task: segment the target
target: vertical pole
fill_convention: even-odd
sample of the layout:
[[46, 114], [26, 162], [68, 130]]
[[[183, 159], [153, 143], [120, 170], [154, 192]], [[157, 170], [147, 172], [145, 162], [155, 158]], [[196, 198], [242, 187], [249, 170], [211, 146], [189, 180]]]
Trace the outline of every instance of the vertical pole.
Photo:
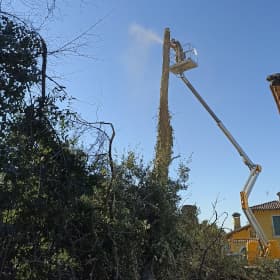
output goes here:
[[157, 134], [156, 152], [155, 163], [155, 170], [157, 174], [163, 181], [163, 182], [167, 182], [168, 176], [168, 171], [169, 165], [171, 161], [173, 141], [172, 128], [170, 122], [170, 116], [168, 108], [168, 92], [169, 76], [170, 54], [170, 31], [167, 27], [164, 32], [163, 51], [162, 75], [161, 79], [160, 96], [160, 101], [158, 121]]

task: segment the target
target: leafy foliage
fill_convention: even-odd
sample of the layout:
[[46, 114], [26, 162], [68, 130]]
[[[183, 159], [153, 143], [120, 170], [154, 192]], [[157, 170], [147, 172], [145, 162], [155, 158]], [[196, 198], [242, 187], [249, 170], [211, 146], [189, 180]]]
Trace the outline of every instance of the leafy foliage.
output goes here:
[[36, 33], [26, 28], [25, 26], [17, 24], [6, 16], [1, 15], [0, 20], [0, 47], [1, 51], [0, 60], [0, 94], [1, 100], [0, 115], [2, 127], [0, 136], [3, 132], [5, 123], [6, 124], [8, 116], [17, 113], [21, 108], [22, 103], [25, 96], [30, 90], [32, 86], [40, 81], [40, 71], [38, 68], [38, 58], [41, 52], [41, 44], [40, 39]]
[[144, 167], [143, 162], [138, 163], [132, 152], [119, 163], [112, 164], [108, 158], [108, 154], [95, 154], [94, 159], [76, 145], [77, 141], [70, 136], [68, 127], [78, 123], [77, 117], [68, 110], [60, 110], [55, 103], [66, 98], [57, 87], [45, 97], [43, 109], [40, 105], [40, 95], [34, 87], [42, 82], [42, 73], [40, 69], [41, 37], [20, 23], [3, 16], [1, 30], [3, 49], [1, 75], [1, 80], [4, 85], [0, 100], [2, 117], [1, 125], [7, 129], [2, 133], [0, 168], [1, 175], [0, 188], [1, 203], [0, 208], [2, 233], [0, 239], [2, 245], [1, 258], [1, 278], [7, 279], [140, 279], [147, 260], [151, 261], [155, 275], [163, 273], [160, 268], [162, 263], [170, 261], [172, 250], [173, 234], [176, 230], [177, 208], [179, 183], [170, 181], [164, 186], [159, 183], [150, 167]]

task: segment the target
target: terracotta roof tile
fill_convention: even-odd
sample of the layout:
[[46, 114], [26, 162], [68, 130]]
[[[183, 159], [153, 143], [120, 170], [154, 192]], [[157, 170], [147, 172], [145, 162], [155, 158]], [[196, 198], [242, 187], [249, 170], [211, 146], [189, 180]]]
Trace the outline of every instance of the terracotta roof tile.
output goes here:
[[280, 210], [280, 201], [276, 200], [274, 201], [272, 201], [257, 205], [250, 207], [252, 211], [253, 210]]

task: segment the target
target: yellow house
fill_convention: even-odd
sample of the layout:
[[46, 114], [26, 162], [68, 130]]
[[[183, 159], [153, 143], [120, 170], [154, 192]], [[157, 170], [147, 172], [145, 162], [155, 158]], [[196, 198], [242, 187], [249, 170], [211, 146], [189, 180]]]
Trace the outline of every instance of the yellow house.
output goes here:
[[[268, 240], [277, 240], [280, 245], [280, 193], [277, 193], [279, 199], [250, 207], [259, 223], [265, 234]], [[233, 213], [234, 226], [234, 230], [227, 234], [227, 241], [228, 239], [230, 253], [237, 254], [241, 254], [245, 253], [246, 249], [246, 244], [248, 240], [257, 240], [255, 232], [251, 225], [248, 225], [241, 227], [240, 222], [240, 213]]]

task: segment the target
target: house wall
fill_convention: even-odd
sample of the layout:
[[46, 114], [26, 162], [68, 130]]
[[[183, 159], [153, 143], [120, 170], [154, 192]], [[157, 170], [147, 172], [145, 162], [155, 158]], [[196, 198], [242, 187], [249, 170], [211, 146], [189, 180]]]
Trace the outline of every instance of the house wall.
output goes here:
[[231, 253], [240, 253], [242, 249], [246, 247], [246, 243], [249, 238], [250, 240], [251, 234], [251, 227], [249, 226], [247, 227], [241, 228], [240, 230], [232, 232], [228, 235], [229, 249]]
[[254, 210], [253, 212], [264, 232], [269, 241], [273, 239], [276, 240], [280, 243], [280, 236], [274, 236], [273, 227], [272, 216], [277, 215], [279, 215], [280, 217], [280, 210]]
[[[251, 226], [246, 226], [240, 229], [241, 230], [234, 231], [228, 234], [228, 239], [230, 252], [235, 253], [240, 253], [242, 249], [246, 247], [246, 242], [250, 239], [254, 239], [255, 235], [254, 231]], [[280, 236], [274, 236], [274, 232], [273, 225], [272, 216], [276, 216], [279, 215], [280, 217], [280, 210], [254, 210], [253, 212], [260, 225], [264, 232], [268, 240], [276, 240], [280, 243]]]

